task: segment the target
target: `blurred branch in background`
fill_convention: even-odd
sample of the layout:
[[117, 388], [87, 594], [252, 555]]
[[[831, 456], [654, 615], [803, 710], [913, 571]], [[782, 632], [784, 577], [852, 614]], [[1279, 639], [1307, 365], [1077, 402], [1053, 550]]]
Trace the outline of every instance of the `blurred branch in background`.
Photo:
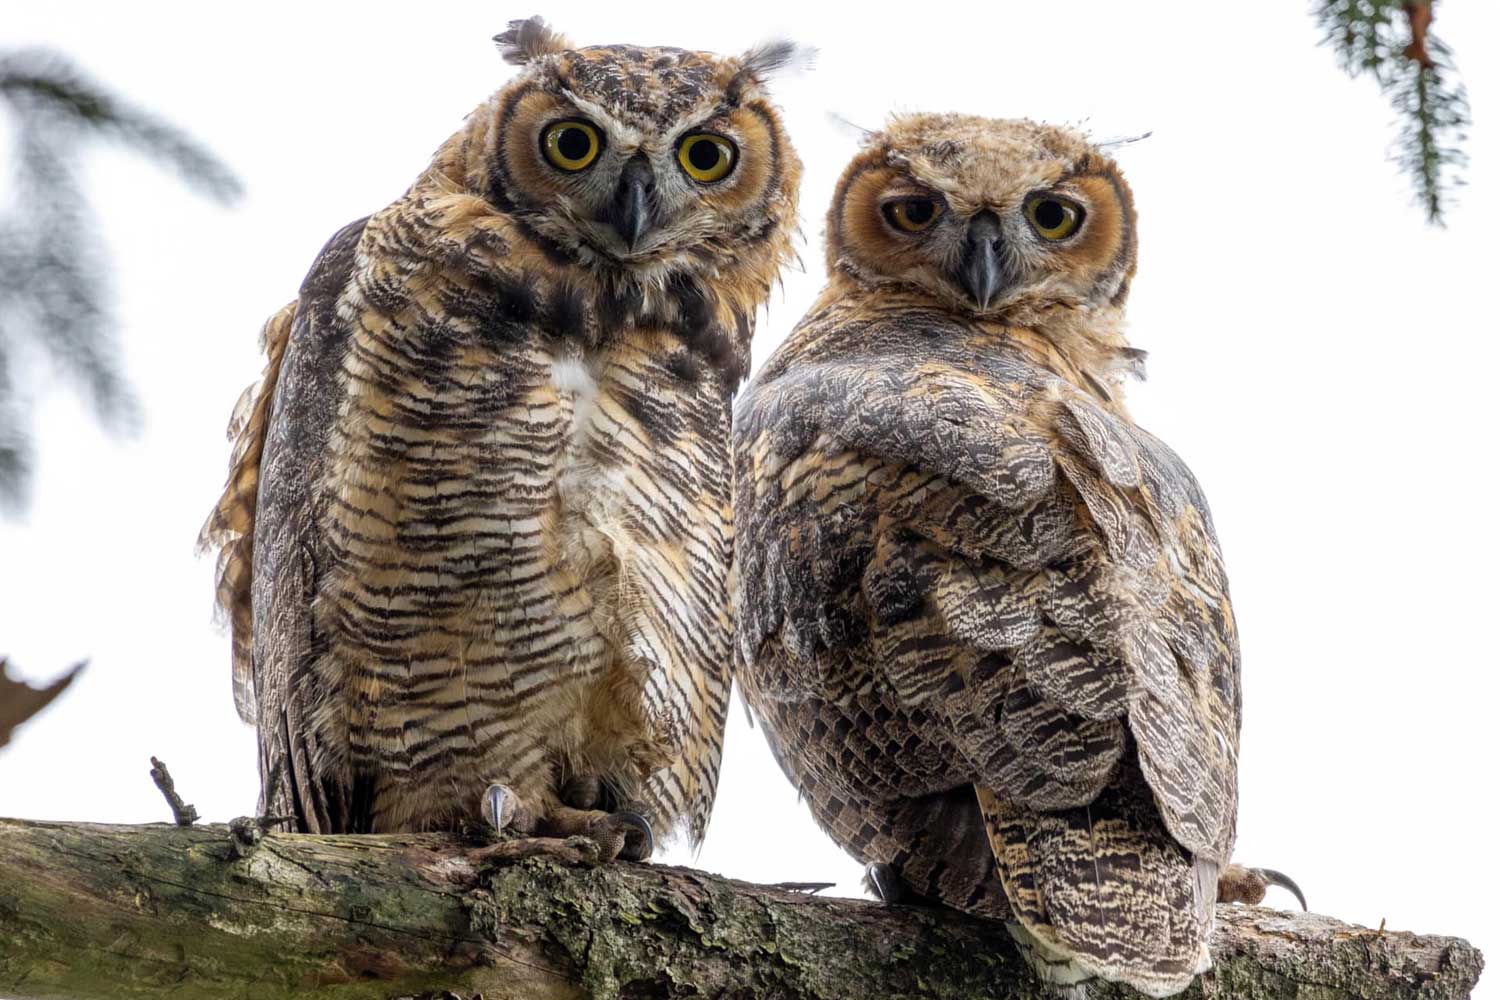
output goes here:
[[1352, 75], [1373, 75], [1399, 116], [1400, 134], [1395, 144], [1394, 158], [1416, 185], [1418, 198], [1430, 222], [1441, 226], [1453, 189], [1464, 184], [1460, 173], [1468, 161], [1462, 149], [1470, 119], [1467, 95], [1454, 67], [1449, 48], [1431, 32], [1434, 0], [1316, 0], [1315, 14], [1324, 33], [1324, 42], [1335, 49], [1345, 70]]
[[78, 663], [61, 676], [40, 688], [33, 688], [27, 684], [9, 677], [7, 660], [0, 656], [0, 748], [4, 748], [9, 742], [16, 728], [37, 714], [66, 689], [86, 664]]
[[28, 400], [22, 397], [23, 369], [44, 358], [76, 385], [102, 426], [111, 431], [132, 432], [139, 422], [139, 404], [122, 374], [110, 317], [108, 271], [99, 218], [87, 199], [81, 176], [85, 146], [96, 140], [109, 140], [174, 171], [188, 187], [225, 205], [241, 195], [241, 184], [228, 168], [187, 134], [96, 84], [60, 54], [42, 50], [0, 52], [0, 102], [8, 112], [13, 129], [13, 182], [0, 215], [0, 508], [20, 509], [28, 492], [32, 450]]

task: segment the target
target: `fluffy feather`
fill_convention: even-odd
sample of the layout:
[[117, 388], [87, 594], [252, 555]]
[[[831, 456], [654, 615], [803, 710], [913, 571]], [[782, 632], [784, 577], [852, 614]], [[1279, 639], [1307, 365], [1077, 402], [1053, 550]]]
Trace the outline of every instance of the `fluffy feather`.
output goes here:
[[507, 64], [524, 65], [570, 50], [573, 46], [566, 37], [548, 26], [541, 16], [534, 16], [528, 19], [511, 21], [505, 31], [495, 36], [493, 40]]
[[729, 99], [739, 101], [749, 87], [762, 85], [779, 71], [788, 68], [810, 69], [816, 60], [817, 50], [811, 47], [801, 46], [789, 40], [782, 39], [767, 42], [748, 50], [739, 57], [737, 68], [724, 87]]

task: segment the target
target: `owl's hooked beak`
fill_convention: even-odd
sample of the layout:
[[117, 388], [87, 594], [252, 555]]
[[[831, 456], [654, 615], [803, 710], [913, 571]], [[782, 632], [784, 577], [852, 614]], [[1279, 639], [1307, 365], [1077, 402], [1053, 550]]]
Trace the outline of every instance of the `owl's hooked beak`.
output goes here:
[[993, 212], [985, 210], [974, 216], [968, 228], [963, 257], [957, 275], [961, 284], [973, 299], [979, 310], [987, 309], [1005, 282], [1000, 256], [1002, 239], [999, 219]]
[[633, 252], [651, 227], [653, 214], [652, 198], [654, 186], [654, 178], [649, 164], [643, 155], [637, 155], [628, 162], [622, 172], [608, 214], [608, 221], [620, 236], [628, 252]]

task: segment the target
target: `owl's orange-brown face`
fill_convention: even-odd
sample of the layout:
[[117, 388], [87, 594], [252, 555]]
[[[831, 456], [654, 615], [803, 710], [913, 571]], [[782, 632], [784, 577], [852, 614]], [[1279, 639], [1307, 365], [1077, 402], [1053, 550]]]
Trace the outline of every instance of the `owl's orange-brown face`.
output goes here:
[[994, 120], [960, 115], [921, 115], [894, 119], [848, 167], [837, 189], [828, 219], [829, 265], [864, 283], [920, 291], [955, 309], [981, 314], [999, 314], [1018, 306], [1122, 304], [1135, 266], [1135, 216], [1129, 189], [1114, 163], [1072, 130], [1021, 120]]
[[769, 228], [794, 225], [796, 185], [801, 169], [774, 110], [741, 60], [676, 49], [607, 46], [563, 51], [548, 57], [504, 92], [498, 106], [491, 197], [542, 238], [586, 263], [605, 263], [639, 272], [665, 272], [707, 257], [728, 254], [761, 238]]

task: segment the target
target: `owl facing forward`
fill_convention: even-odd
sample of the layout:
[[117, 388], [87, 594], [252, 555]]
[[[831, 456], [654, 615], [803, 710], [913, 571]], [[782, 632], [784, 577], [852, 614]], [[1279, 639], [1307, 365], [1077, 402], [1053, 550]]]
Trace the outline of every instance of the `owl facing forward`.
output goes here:
[[1143, 360], [1121, 335], [1122, 312], [1136, 260], [1136, 221], [1129, 189], [1114, 163], [1074, 131], [1023, 121], [922, 115], [895, 119], [844, 172], [827, 219], [829, 286], [743, 395], [736, 414], [737, 674], [783, 768], [803, 792], [818, 823], [870, 869], [875, 888], [887, 899], [926, 900], [1009, 921], [1034, 967], [1057, 984], [1101, 976], [1167, 996], [1206, 968], [1217, 884], [1235, 841], [1241, 662], [1223, 565], [1206, 502], [1183, 461], [1128, 416], [1120, 384]]
[[335, 234], [312, 267], [297, 298], [266, 325], [267, 373], [237, 409], [230, 482], [203, 535], [220, 553], [220, 602], [232, 621], [236, 705], [258, 728], [263, 809], [311, 832], [450, 828], [480, 816], [528, 834], [595, 836], [606, 854], [648, 855], [653, 832], [681, 826], [700, 839], [714, 798], [729, 682], [730, 400], [745, 370], [755, 314], [791, 251], [800, 165], [764, 88], [766, 75], [791, 55], [782, 44], [731, 57], [669, 48], [575, 47], [534, 18], [496, 38], [521, 73], [475, 111], [399, 201]]

